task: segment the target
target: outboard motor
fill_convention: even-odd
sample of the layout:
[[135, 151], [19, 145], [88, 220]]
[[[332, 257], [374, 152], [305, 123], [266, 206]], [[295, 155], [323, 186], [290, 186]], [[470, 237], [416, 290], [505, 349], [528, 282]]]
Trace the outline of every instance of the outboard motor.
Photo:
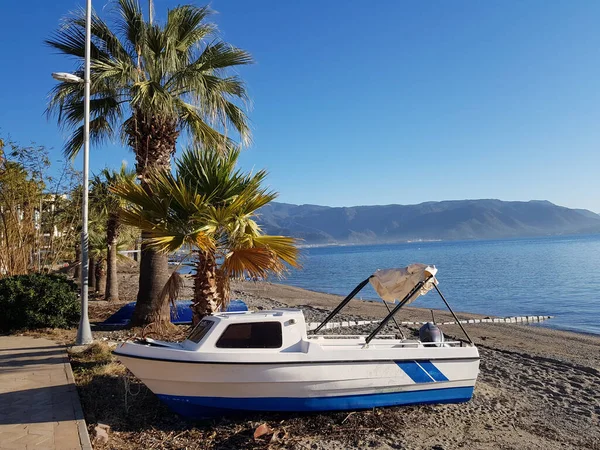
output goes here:
[[[434, 346], [441, 347], [444, 341], [444, 336], [442, 332], [436, 324], [428, 322], [422, 326], [419, 331], [419, 336], [420, 340], [425, 346], [430, 347]], [[431, 344], [424, 344], [429, 343]]]

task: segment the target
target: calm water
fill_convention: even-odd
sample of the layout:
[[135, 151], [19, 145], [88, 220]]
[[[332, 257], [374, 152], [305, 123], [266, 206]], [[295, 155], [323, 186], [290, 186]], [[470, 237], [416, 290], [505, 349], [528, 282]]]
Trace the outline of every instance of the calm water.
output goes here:
[[[502, 316], [537, 315], [552, 315], [556, 317], [543, 324], [549, 327], [600, 334], [600, 235], [588, 236], [553, 237], [509, 240], [413, 243], [391, 245], [313, 248], [303, 250], [303, 270], [292, 272], [283, 283], [316, 291], [346, 295], [359, 283], [379, 268], [401, 267], [416, 262], [435, 265], [438, 269], [439, 287], [455, 310]], [[443, 303], [434, 291], [416, 301], [415, 306], [443, 308]], [[376, 295], [369, 285], [358, 295], [365, 299], [375, 299]]]

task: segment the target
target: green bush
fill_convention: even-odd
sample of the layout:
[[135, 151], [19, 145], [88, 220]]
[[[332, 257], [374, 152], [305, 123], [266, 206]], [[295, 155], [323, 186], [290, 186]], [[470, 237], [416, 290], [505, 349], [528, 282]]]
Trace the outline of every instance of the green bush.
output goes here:
[[77, 323], [80, 315], [80, 305], [78, 300], [76, 284], [63, 276], [44, 274], [31, 274], [8, 277], [0, 279], [0, 332], [4, 333], [16, 330], [42, 328], [46, 327], [55, 328], [67, 328]]

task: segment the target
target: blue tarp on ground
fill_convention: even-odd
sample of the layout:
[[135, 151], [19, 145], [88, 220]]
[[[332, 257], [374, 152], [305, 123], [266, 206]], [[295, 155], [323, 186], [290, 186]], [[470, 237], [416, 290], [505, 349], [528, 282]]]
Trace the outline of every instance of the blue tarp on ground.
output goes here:
[[[188, 324], [192, 322], [192, 312], [190, 308], [192, 301], [188, 300], [176, 301], [176, 308], [171, 307], [171, 322], [175, 324]], [[102, 325], [111, 326], [124, 326], [128, 325], [135, 307], [135, 302], [132, 302], [125, 305], [103, 322]], [[227, 312], [244, 311], [248, 311], [248, 308], [244, 301], [235, 299], [237, 300], [231, 300], [226, 310]]]

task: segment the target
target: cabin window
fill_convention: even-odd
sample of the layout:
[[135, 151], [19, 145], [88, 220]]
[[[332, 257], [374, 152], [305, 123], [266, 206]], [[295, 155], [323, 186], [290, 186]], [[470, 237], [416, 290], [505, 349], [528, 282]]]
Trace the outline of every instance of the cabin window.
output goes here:
[[211, 328], [213, 326], [214, 322], [210, 320], [201, 320], [192, 331], [188, 337], [188, 340], [193, 341], [191, 342], [199, 343], [208, 332]]
[[282, 345], [282, 330], [280, 322], [258, 322], [254, 323], [230, 324], [217, 341], [216, 347], [221, 348], [280, 348]]

